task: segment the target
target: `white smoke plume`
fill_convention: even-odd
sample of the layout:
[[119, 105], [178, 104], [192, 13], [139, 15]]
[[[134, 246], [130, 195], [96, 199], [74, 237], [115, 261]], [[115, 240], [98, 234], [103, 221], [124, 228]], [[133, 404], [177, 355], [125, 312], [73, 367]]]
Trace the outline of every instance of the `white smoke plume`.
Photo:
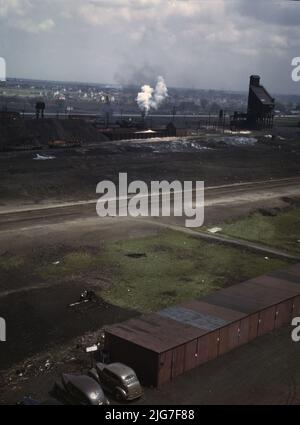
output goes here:
[[141, 91], [136, 98], [139, 108], [147, 114], [149, 113], [150, 109], [158, 109], [159, 107], [164, 101], [168, 96], [168, 90], [163, 77], [159, 76], [157, 82], [155, 89], [148, 85], [142, 86]]
[[153, 97], [153, 95], [154, 89], [148, 85], [144, 85], [143, 87], [142, 85], [141, 91], [138, 95], [136, 100], [141, 110], [148, 114], [151, 108]]

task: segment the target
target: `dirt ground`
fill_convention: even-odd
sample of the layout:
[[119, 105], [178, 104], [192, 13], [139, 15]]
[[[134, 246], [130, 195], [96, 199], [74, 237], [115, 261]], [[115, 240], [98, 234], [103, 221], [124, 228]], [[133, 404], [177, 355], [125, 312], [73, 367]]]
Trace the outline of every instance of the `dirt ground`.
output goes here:
[[[96, 199], [96, 187], [99, 181], [108, 179], [118, 183], [119, 172], [127, 172], [129, 180], [142, 180], [148, 182], [155, 180], [205, 181], [208, 186], [244, 181], [260, 180], [300, 175], [299, 158], [300, 154], [299, 129], [295, 128], [284, 141], [280, 139], [272, 141], [259, 135], [260, 142], [253, 145], [229, 145], [222, 142], [223, 135], [205, 135], [189, 141], [185, 140], [169, 141], [160, 140], [160, 143], [148, 141], [115, 142], [101, 143], [93, 147], [87, 146], [83, 149], [50, 151], [57, 159], [46, 161], [34, 161], [37, 152], [4, 153], [0, 154], [0, 206], [40, 203], [44, 201], [62, 201]], [[282, 129], [281, 134], [285, 135], [288, 130]]]
[[132, 224], [122, 222], [114, 224], [114, 231], [111, 230], [113, 220], [109, 219], [99, 230], [99, 225], [89, 226], [89, 222], [79, 223], [62, 223], [55, 227], [50, 228], [44, 225], [37, 228], [30, 228], [26, 231], [20, 229], [8, 234], [4, 231], [1, 235], [1, 248], [0, 263], [2, 264], [0, 282], [0, 305], [1, 317], [6, 317], [9, 340], [0, 351], [0, 370], [6, 369], [31, 356], [51, 347], [58, 347], [85, 333], [102, 329], [105, 324], [119, 322], [134, 316], [138, 313], [130, 309], [123, 309], [113, 306], [102, 301], [72, 308], [67, 306], [77, 301], [84, 290], [91, 287], [104, 288], [110, 284], [108, 270], [100, 265], [95, 274], [94, 264], [85, 264], [83, 259], [82, 270], [78, 265], [78, 258], [74, 257], [68, 264], [69, 269], [61, 271], [66, 278], [61, 279], [60, 272], [56, 275], [54, 263], [62, 260], [66, 254], [74, 252], [87, 252], [100, 254], [105, 240], [110, 240], [158, 234], [159, 230], [152, 224], [136, 224], [132, 230]]

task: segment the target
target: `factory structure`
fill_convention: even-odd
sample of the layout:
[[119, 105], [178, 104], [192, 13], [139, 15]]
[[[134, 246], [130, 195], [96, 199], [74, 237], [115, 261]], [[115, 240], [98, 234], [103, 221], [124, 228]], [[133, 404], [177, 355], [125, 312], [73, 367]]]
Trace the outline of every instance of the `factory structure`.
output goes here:
[[273, 128], [275, 109], [275, 100], [260, 83], [260, 76], [256, 75], [252, 75], [250, 79], [248, 101], [248, 106], [247, 113], [240, 113], [236, 112], [232, 118], [231, 127], [240, 128], [244, 128], [256, 130], [264, 130]]

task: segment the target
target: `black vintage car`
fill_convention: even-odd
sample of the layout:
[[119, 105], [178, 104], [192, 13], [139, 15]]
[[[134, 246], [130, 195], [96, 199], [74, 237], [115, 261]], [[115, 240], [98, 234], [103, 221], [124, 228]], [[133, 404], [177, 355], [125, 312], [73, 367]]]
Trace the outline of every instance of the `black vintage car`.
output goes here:
[[106, 398], [100, 385], [91, 378], [87, 376], [82, 375], [82, 376], [63, 374], [60, 381], [56, 382], [54, 387], [53, 392], [57, 399], [61, 400], [64, 404], [75, 405], [108, 405], [109, 403], [108, 399]]

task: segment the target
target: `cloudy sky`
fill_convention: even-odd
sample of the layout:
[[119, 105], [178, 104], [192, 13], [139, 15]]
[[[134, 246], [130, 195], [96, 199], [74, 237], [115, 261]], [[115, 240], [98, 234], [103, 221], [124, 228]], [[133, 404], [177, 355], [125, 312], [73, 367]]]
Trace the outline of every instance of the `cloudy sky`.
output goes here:
[[139, 83], [151, 82], [159, 74], [163, 75], [170, 86], [245, 90], [249, 74], [256, 73], [261, 74], [270, 89], [277, 93], [300, 93], [300, 84], [291, 81], [291, 62], [293, 57], [300, 56], [300, 2], [283, 0], [83, 0], [0, 0], [0, 55], [7, 60], [8, 76], [15, 77], [84, 81], [110, 83]]

